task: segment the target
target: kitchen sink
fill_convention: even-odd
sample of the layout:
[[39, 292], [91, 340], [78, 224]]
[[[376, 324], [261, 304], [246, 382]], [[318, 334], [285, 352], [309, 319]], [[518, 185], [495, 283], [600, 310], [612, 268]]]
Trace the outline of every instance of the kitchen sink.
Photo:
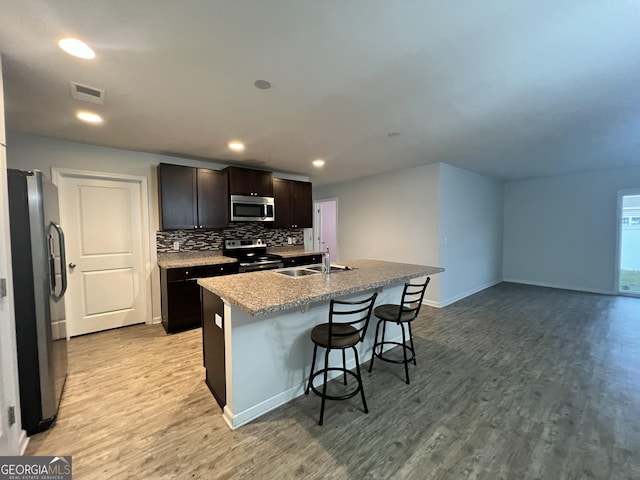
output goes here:
[[279, 270], [275, 270], [275, 273], [292, 277], [299, 277], [311, 275], [316, 275], [321, 273], [320, 269], [319, 271], [309, 269], [301, 268], [291, 268], [289, 269]]
[[[282, 269], [274, 270], [274, 272], [283, 275], [291, 277], [301, 277], [305, 276], [321, 274], [322, 272], [322, 265], [313, 265], [311, 266], [299, 267]], [[331, 265], [329, 273], [339, 272], [340, 271], [351, 270], [350, 267], [335, 265]]]
[[[352, 268], [344, 266], [331, 265], [329, 273], [340, 271], [350, 270]], [[313, 265], [315, 266], [304, 267], [308, 270], [312, 270], [316, 272], [322, 272], [322, 265]]]

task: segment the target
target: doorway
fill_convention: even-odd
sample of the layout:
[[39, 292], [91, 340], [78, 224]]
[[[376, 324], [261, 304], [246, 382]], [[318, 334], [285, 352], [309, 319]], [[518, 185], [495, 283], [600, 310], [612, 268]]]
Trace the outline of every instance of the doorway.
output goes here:
[[53, 169], [53, 178], [59, 190], [61, 222], [66, 231], [68, 289], [65, 298], [68, 337], [141, 323], [148, 323], [150, 319], [148, 266], [145, 260], [148, 256], [148, 227], [146, 178], [106, 173]]
[[314, 236], [314, 249], [318, 251], [325, 251], [328, 247], [332, 261], [338, 260], [339, 256], [338, 252], [337, 229], [337, 198], [320, 200], [314, 202], [315, 221]]
[[618, 201], [619, 236], [619, 246], [618, 250], [619, 254], [618, 271], [618, 292], [625, 295], [640, 296], [640, 189], [636, 190], [627, 190], [619, 192]]

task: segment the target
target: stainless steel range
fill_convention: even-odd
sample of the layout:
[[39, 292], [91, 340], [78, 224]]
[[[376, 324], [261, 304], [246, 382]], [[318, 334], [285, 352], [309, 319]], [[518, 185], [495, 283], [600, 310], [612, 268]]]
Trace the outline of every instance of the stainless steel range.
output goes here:
[[283, 266], [282, 257], [278, 255], [266, 253], [267, 245], [262, 239], [227, 239], [224, 243], [223, 254], [228, 257], [237, 258], [239, 265], [239, 273], [243, 273], [255, 271], [282, 268]]

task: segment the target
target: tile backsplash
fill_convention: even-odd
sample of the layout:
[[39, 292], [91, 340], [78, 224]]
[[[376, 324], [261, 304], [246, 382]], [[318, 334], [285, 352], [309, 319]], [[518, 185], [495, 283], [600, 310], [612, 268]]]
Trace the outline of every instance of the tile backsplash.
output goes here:
[[173, 242], [179, 241], [181, 251], [213, 251], [222, 249], [224, 238], [237, 238], [241, 239], [258, 238], [264, 240], [269, 247], [288, 247], [288, 237], [292, 238], [295, 245], [302, 245], [304, 241], [304, 229], [287, 229], [269, 228], [260, 222], [232, 222], [229, 227], [223, 230], [200, 231], [190, 230], [157, 231], [156, 236], [157, 252], [173, 252]]

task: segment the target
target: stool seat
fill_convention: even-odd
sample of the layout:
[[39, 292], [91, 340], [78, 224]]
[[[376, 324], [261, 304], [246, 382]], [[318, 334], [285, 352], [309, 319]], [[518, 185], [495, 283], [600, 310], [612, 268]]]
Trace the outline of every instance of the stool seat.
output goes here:
[[[376, 307], [374, 310], [374, 315], [378, 318], [386, 321], [397, 322], [407, 322], [413, 320], [415, 317], [415, 312], [412, 310], [406, 307], [394, 304], [385, 304]], [[399, 312], [402, 308], [402, 313]]]
[[[372, 351], [372, 356], [368, 371], [372, 371], [375, 358], [388, 362], [404, 364], [406, 384], [410, 384], [408, 369], [408, 362], [417, 365], [411, 326], [411, 322], [418, 316], [426, 288], [431, 280], [428, 276], [425, 282], [417, 284], [405, 283], [400, 304], [384, 304], [375, 308], [374, 315], [378, 318]], [[402, 342], [393, 341], [385, 339], [387, 323], [395, 323], [401, 327]], [[384, 355], [385, 348], [401, 347], [402, 351], [402, 359], [398, 360]], [[405, 325], [408, 331], [408, 343], [405, 331]], [[379, 338], [380, 326], [382, 326], [382, 333]]]
[[326, 348], [330, 346], [334, 348], [350, 347], [356, 345], [360, 340], [360, 336], [357, 329], [350, 325], [338, 324], [334, 324], [332, 328], [332, 335], [329, 339], [329, 323], [324, 323], [314, 327], [311, 332], [311, 340], [316, 344], [322, 347]]

